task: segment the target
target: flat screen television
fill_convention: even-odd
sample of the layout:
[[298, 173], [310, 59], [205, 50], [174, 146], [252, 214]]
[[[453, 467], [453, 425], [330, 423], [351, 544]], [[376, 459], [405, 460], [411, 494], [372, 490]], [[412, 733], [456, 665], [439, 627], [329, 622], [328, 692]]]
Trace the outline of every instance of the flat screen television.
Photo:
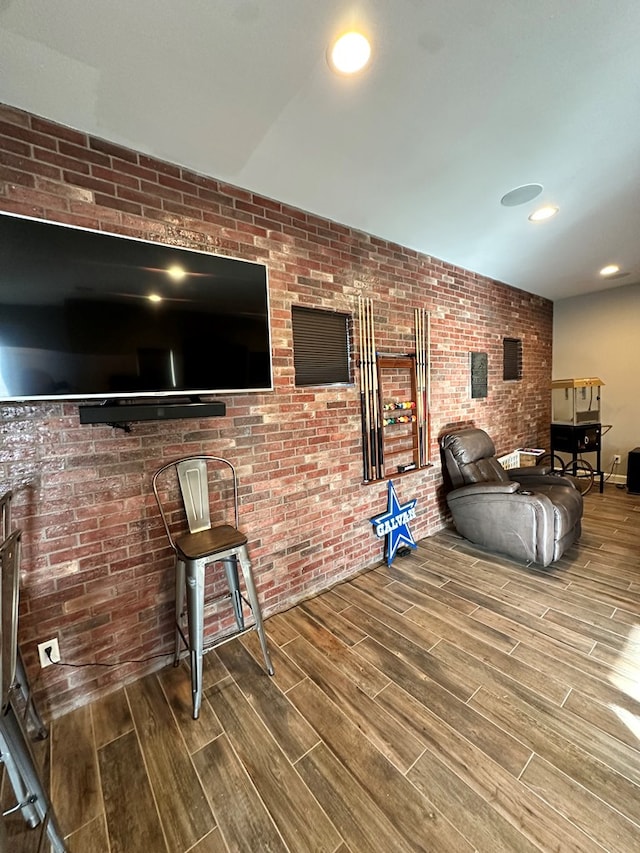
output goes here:
[[272, 378], [267, 266], [258, 263], [7, 214], [0, 214], [0, 401], [61, 400], [125, 400], [149, 397], [197, 397], [208, 395], [272, 389]]

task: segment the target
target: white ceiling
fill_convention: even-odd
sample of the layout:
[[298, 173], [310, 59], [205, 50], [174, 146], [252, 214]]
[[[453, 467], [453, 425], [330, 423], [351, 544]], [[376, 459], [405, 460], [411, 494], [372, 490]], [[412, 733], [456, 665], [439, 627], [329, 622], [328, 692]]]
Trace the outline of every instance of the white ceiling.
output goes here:
[[[409, 0], [195, 0], [0, 0], [0, 101], [363, 230], [552, 299], [640, 282], [640, 0]], [[335, 76], [326, 65], [326, 47], [332, 37], [356, 25], [370, 34], [374, 56], [368, 71], [354, 80]], [[537, 200], [515, 207], [501, 206], [500, 199], [508, 190], [534, 181], [545, 186]], [[526, 216], [542, 202], [559, 205], [555, 219], [532, 225]], [[599, 268], [616, 261], [627, 275], [606, 281], [597, 276]]]

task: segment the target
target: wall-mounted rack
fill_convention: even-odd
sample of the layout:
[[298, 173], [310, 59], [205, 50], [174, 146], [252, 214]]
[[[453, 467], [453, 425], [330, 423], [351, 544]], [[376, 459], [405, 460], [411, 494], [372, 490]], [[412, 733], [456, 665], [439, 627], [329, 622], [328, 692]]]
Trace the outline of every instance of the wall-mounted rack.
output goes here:
[[414, 355], [407, 356], [382, 356], [377, 359], [378, 382], [382, 412], [382, 477], [389, 477], [420, 467], [419, 450], [419, 427], [416, 414], [416, 360]]

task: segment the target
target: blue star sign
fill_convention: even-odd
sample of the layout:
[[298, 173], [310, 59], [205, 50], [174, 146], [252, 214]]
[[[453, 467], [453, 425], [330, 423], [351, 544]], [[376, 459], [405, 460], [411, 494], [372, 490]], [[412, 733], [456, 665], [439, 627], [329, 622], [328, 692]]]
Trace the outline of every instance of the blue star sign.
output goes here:
[[404, 543], [415, 550], [417, 546], [407, 523], [416, 517], [415, 507], [416, 499], [400, 505], [393, 483], [390, 479], [388, 485], [388, 507], [387, 512], [371, 519], [376, 536], [380, 538], [387, 536], [386, 551], [387, 563], [390, 567], [400, 544]]

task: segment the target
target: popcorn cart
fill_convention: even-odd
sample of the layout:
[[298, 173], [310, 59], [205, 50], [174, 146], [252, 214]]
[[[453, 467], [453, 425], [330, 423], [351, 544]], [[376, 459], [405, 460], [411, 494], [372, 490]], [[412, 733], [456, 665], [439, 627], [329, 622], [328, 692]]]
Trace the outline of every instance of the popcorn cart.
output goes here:
[[569, 453], [573, 459], [564, 468], [570, 475], [572, 471], [577, 475], [580, 467], [591, 466], [587, 461], [582, 459], [582, 454], [596, 453], [596, 464], [592, 473], [600, 477], [600, 493], [604, 489], [604, 474], [601, 468], [601, 443], [602, 435], [601, 412], [601, 388], [605, 383], [598, 377], [553, 380], [551, 385], [552, 397], [552, 421], [550, 429], [550, 451], [552, 455], [556, 453]]

